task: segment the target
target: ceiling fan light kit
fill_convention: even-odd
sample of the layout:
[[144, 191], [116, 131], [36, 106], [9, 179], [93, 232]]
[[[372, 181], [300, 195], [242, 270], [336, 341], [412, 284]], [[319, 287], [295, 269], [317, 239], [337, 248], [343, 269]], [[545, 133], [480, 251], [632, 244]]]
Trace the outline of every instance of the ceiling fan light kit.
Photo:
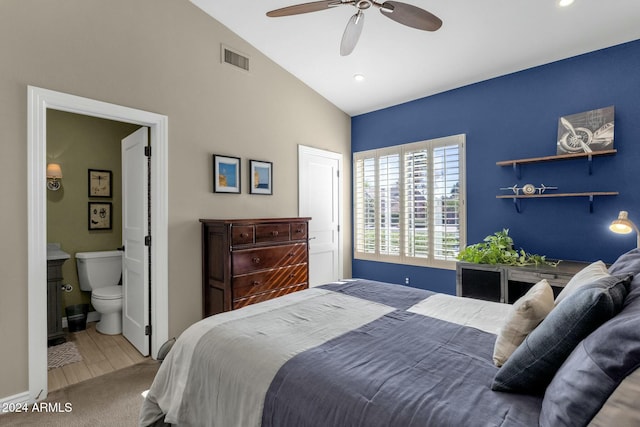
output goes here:
[[320, 11], [343, 5], [352, 5], [358, 10], [349, 20], [342, 37], [340, 48], [340, 54], [345, 57], [353, 51], [359, 39], [364, 23], [364, 11], [374, 6], [385, 16], [398, 23], [417, 29], [425, 31], [437, 31], [442, 25], [442, 20], [424, 9], [405, 3], [394, 1], [387, 1], [380, 3], [374, 0], [324, 0], [294, 5], [266, 12], [268, 17], [280, 17]]

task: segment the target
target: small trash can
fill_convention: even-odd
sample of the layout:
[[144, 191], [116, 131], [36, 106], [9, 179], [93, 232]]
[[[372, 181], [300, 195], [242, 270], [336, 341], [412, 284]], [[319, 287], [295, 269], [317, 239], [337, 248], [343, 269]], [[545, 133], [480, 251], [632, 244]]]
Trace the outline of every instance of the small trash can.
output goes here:
[[86, 328], [87, 317], [89, 309], [89, 304], [79, 304], [75, 305], [72, 305], [65, 308], [69, 332], [75, 332], [85, 330]]

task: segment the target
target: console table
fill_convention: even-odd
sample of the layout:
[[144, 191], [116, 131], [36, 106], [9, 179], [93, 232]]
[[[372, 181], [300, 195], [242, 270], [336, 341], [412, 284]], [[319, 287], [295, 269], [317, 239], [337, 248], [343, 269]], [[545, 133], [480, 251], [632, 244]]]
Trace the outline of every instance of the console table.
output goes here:
[[478, 264], [465, 262], [456, 262], [456, 295], [466, 297], [504, 303], [513, 303], [527, 292], [531, 287], [542, 279], [546, 279], [552, 287], [556, 296], [574, 275], [582, 269], [590, 264], [589, 262], [562, 261], [555, 267], [546, 265], [542, 266], [521, 266]]

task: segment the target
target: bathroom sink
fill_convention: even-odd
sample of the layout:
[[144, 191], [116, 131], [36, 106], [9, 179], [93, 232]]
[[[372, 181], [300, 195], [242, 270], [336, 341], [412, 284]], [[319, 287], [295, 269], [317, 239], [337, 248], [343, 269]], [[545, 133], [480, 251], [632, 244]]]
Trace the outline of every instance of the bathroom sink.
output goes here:
[[47, 243], [47, 261], [54, 260], [65, 260], [70, 258], [70, 254], [67, 253], [61, 249], [59, 243]]

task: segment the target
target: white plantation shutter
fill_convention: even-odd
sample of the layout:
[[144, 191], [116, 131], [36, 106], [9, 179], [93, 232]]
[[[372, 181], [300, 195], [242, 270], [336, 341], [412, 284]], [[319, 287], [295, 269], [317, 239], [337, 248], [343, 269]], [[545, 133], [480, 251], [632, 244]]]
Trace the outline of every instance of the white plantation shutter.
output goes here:
[[410, 257], [427, 258], [429, 254], [429, 221], [430, 217], [428, 196], [430, 183], [429, 174], [429, 151], [426, 146], [404, 152], [404, 254]]
[[399, 199], [400, 195], [400, 157], [398, 153], [381, 156], [379, 158], [378, 184], [379, 194], [379, 253], [385, 255], [400, 256], [399, 240], [400, 232], [400, 203]]
[[464, 134], [448, 137], [374, 150], [354, 154], [354, 242], [356, 258], [447, 268], [455, 268], [456, 255], [465, 242], [465, 225]]
[[438, 260], [448, 260], [455, 261], [459, 250], [460, 240], [460, 195], [459, 191], [460, 171], [459, 163], [460, 157], [460, 148], [456, 145], [446, 145], [439, 147], [435, 147], [433, 151], [433, 214], [433, 242], [434, 258]]
[[375, 159], [373, 156], [362, 156], [354, 161], [354, 199], [360, 201], [354, 204], [354, 219], [355, 251], [364, 254], [376, 254], [376, 200]]

